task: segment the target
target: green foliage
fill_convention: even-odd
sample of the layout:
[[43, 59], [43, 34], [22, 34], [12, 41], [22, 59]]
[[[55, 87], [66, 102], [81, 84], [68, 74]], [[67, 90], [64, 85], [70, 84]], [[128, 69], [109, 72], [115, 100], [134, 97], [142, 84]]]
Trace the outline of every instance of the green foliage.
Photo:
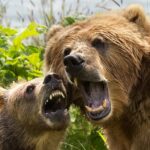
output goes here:
[[75, 23], [75, 18], [71, 17], [67, 17], [63, 20], [62, 24], [65, 26], [71, 25], [71, 24]]
[[72, 17], [68, 16], [69, 17], [65, 17], [62, 21], [62, 24], [63, 26], [67, 26], [72, 24], [76, 22], [77, 21], [84, 20], [86, 18], [84, 16], [80, 16], [74, 17], [76, 16]]
[[28, 45], [24, 43], [24, 40], [34, 36], [38, 36], [46, 31], [46, 27], [35, 23], [36, 22], [32, 22], [28, 25], [29, 26], [21, 31], [15, 29], [7, 28], [0, 26], [0, 83], [6, 86], [7, 85], [11, 83], [13, 81], [17, 81], [20, 79], [24, 79], [29, 80], [33, 78], [38, 77], [42, 75], [41, 69], [42, 65], [42, 59], [43, 51], [43, 47], [37, 47], [33, 45], [28, 44]]
[[105, 143], [105, 139], [100, 129], [96, 127], [93, 127], [85, 118], [81, 116], [79, 109], [75, 108], [76, 107], [72, 107], [70, 108], [71, 120], [71, 125], [69, 129], [68, 128], [68, 132], [66, 140], [63, 144], [62, 147], [63, 150], [107, 150], [106, 147]]

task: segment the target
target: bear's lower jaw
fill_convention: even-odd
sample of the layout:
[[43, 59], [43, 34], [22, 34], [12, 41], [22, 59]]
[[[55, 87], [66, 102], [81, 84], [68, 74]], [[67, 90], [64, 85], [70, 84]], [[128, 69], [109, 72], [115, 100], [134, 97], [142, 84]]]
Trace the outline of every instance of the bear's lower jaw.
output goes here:
[[99, 121], [105, 118], [110, 114], [111, 110], [111, 103], [109, 97], [108, 89], [107, 84], [105, 81], [96, 82], [84, 81], [80, 81], [79, 80], [78, 85], [81, 90], [81, 93], [83, 97], [84, 101], [84, 104], [86, 109], [86, 113], [89, 119], [93, 120], [94, 121]]
[[46, 118], [46, 119], [49, 123], [48, 124], [50, 123], [50, 128], [54, 130], [63, 130], [67, 128], [69, 124], [70, 120], [69, 114], [67, 109], [60, 109], [54, 112], [52, 112], [49, 114], [48, 115]]

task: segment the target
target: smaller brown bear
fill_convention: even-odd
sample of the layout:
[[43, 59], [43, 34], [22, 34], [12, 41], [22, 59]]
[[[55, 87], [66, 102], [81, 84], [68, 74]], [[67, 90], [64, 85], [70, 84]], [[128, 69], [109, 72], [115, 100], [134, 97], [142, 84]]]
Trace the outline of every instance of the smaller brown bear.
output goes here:
[[0, 146], [0, 150], [56, 150], [58, 147], [61, 140], [63, 140], [65, 134], [65, 130], [69, 123], [69, 115], [67, 109], [67, 97], [66, 90], [64, 87], [63, 82], [60, 77], [56, 74], [48, 74], [43, 80], [39, 78], [24, 83], [20, 83], [13, 86], [8, 90], [0, 88]]

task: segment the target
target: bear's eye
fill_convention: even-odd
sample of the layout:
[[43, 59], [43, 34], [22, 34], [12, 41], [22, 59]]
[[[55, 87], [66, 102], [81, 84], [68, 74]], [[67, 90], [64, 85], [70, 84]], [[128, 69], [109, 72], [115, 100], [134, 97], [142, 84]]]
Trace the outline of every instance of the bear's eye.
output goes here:
[[26, 90], [26, 93], [29, 94], [30, 94], [34, 91], [35, 87], [34, 85], [29, 85]]
[[97, 38], [96, 38], [91, 42], [93, 43], [91, 43], [94, 48], [98, 50], [103, 52], [107, 50], [108, 46], [106, 42], [104, 40]]

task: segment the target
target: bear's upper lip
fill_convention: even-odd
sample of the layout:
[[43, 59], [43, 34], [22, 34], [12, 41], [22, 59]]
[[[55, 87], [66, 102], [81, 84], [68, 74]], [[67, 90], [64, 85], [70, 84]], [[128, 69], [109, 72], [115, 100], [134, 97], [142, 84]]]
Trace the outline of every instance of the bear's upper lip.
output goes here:
[[87, 81], [78, 81], [79, 87], [81, 91], [81, 93], [83, 97], [86, 110], [86, 112], [89, 118], [95, 121], [99, 121], [101, 119], [105, 117], [109, 114], [111, 109], [111, 105], [109, 97], [107, 83], [104, 81], [95, 82]]

